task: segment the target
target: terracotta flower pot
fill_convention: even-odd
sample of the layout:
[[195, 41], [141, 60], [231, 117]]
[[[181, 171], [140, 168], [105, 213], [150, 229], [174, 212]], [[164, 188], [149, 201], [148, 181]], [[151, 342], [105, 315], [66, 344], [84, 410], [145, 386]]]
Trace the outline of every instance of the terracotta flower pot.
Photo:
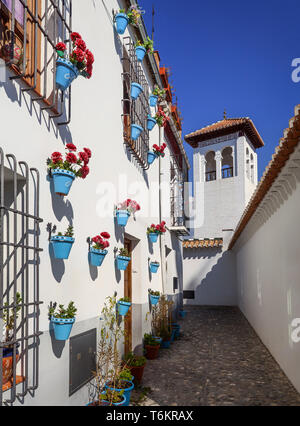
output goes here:
[[[3, 358], [2, 363], [3, 372], [2, 377], [3, 377], [2, 382], [3, 386], [4, 385], [12, 378], [13, 372], [13, 357], [11, 356], [9, 357], [7, 357]], [[16, 360], [18, 363], [19, 357], [19, 355], [16, 355]]]
[[134, 377], [134, 383], [136, 384], [140, 384], [142, 380], [143, 375], [145, 366], [147, 364], [145, 364], [141, 366], [127, 366], [131, 373]]
[[159, 344], [154, 346], [152, 345], [145, 345], [146, 353], [146, 358], [152, 360], [157, 358], [158, 356], [160, 346]]

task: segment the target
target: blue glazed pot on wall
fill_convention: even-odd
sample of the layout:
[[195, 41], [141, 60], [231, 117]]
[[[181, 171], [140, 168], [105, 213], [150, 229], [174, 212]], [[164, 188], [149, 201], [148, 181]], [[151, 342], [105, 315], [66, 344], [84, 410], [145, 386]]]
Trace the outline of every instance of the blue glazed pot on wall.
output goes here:
[[71, 237], [61, 236], [53, 236], [50, 241], [51, 241], [52, 246], [54, 254], [55, 259], [68, 259], [73, 244], [75, 240], [75, 239]]
[[124, 34], [125, 31], [129, 22], [129, 19], [126, 13], [120, 13], [115, 16], [116, 29], [117, 33], [121, 35]]
[[149, 105], [152, 107], [156, 107], [158, 100], [158, 96], [152, 94], [152, 95], [149, 96]]
[[153, 163], [158, 156], [154, 153], [152, 152], [148, 152], [147, 159], [149, 165]]
[[150, 293], [150, 300], [151, 304], [155, 306], [155, 304], [156, 306], [160, 298], [160, 296], [151, 295]]
[[156, 119], [152, 117], [149, 115], [148, 114], [147, 123], [147, 129], [150, 131], [152, 131], [156, 124]]
[[102, 250], [98, 249], [90, 248], [89, 255], [89, 262], [92, 266], [99, 267], [101, 266], [105, 257], [108, 252], [107, 250]]
[[131, 259], [130, 257], [121, 256], [117, 256], [116, 258], [117, 266], [118, 270], [126, 270]]
[[149, 233], [148, 236], [149, 234], [149, 238], [152, 243], [156, 243], [158, 239], [158, 234], [156, 233]]
[[136, 51], [136, 55], [139, 62], [142, 62], [144, 58], [146, 53], [146, 49], [142, 46], [137, 46], [135, 50]]
[[72, 172], [67, 170], [59, 169], [59, 168], [51, 171], [51, 173], [53, 180], [54, 188], [54, 192], [59, 195], [66, 196], [69, 192], [73, 182], [75, 178], [75, 174]]
[[55, 336], [56, 340], [66, 340], [69, 338], [73, 325], [75, 321], [75, 318], [67, 319], [51, 317], [51, 322], [53, 326]]
[[155, 272], [156, 274], [160, 265], [158, 264], [160, 263], [157, 263], [151, 262], [150, 265], [150, 272], [155, 274]]
[[131, 124], [131, 139], [133, 140], [137, 140], [143, 131], [143, 128], [140, 126], [135, 124]]
[[130, 215], [130, 213], [126, 210], [118, 210], [116, 213], [117, 221], [118, 225], [124, 227], [127, 225], [128, 219]]
[[56, 62], [56, 87], [63, 91], [65, 91], [78, 76], [79, 74], [77, 67], [72, 64], [69, 60], [62, 58], [58, 58]]
[[141, 93], [142, 93], [143, 89], [141, 85], [137, 83], [133, 82], [132, 84], [131, 82], [131, 98], [134, 100], [136, 100]]
[[124, 316], [126, 316], [128, 312], [131, 305], [131, 303], [129, 302], [119, 301], [118, 304], [118, 311], [119, 315]]

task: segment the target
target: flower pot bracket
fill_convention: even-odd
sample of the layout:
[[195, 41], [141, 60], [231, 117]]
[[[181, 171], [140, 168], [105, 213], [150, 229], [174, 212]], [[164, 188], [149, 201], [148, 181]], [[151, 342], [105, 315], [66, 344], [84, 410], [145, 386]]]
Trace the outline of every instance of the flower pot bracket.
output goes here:
[[56, 225], [52, 225], [52, 223], [48, 223], [46, 229], [47, 230], [49, 235], [48, 240], [51, 241], [52, 234], [54, 234], [55, 233], [57, 228]]

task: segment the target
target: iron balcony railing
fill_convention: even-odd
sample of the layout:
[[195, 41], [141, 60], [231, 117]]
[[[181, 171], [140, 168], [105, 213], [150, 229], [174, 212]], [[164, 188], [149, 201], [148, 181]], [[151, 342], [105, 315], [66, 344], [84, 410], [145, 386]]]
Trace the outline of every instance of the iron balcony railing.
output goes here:
[[[179, 156], [171, 155], [170, 168], [170, 189], [171, 225], [173, 227], [181, 227], [186, 225], [185, 204], [185, 188], [185, 184], [188, 180], [187, 175], [187, 167], [182, 167], [184, 168], [179, 167]], [[181, 162], [184, 166], [185, 166], [185, 162]]]
[[233, 177], [233, 167], [230, 167], [222, 169], [222, 178], [224, 179]]
[[[31, 168], [23, 161], [18, 162], [14, 155], [10, 154], [5, 156], [0, 146], [0, 331], [0, 405], [12, 405], [17, 399], [22, 403], [25, 397], [29, 392], [32, 396], [39, 385], [39, 337], [41, 333], [39, 327], [40, 304], [39, 287], [39, 267], [40, 263], [39, 254], [42, 250], [39, 245], [40, 225], [42, 220], [39, 216], [39, 173], [37, 169]], [[12, 354], [10, 361], [12, 372], [11, 379], [4, 382], [4, 372], [6, 372], [6, 380], [9, 376], [7, 372], [7, 357], [3, 357], [3, 350], [8, 347], [12, 347]], [[8, 309], [13, 320], [10, 329], [9, 341], [3, 338], [2, 331], [6, 323], [4, 319]], [[21, 299], [17, 304], [17, 296], [19, 292]]]
[[211, 172], [206, 172], [205, 174], [206, 178], [206, 182], [212, 181], [216, 180], [216, 171], [209, 171]]

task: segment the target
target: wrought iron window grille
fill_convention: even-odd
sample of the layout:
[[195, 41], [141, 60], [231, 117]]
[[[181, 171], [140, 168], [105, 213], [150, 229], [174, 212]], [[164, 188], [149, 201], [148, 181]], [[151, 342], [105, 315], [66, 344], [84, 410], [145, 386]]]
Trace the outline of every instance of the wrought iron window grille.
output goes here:
[[[0, 405], [12, 405], [17, 399], [22, 403], [28, 393], [33, 396], [39, 384], [39, 337], [41, 333], [39, 327], [39, 312], [41, 303], [39, 295], [39, 254], [42, 250], [39, 245], [40, 225], [42, 220], [39, 216], [39, 173], [37, 169], [31, 168], [23, 161], [18, 162], [15, 156], [11, 154], [5, 156], [3, 151], [0, 147]], [[13, 319], [13, 325], [8, 343], [3, 336], [3, 331], [5, 327], [4, 317], [9, 309]], [[6, 357], [3, 357], [3, 350], [8, 347], [12, 347], [10, 374], [3, 375], [7, 372]], [[16, 298], [19, 292], [21, 301]], [[11, 379], [6, 381], [10, 375]]]
[[212, 181], [216, 180], [216, 171], [209, 171], [211, 172], [206, 172], [205, 174], [206, 182]]
[[188, 181], [187, 177], [188, 173], [186, 169], [182, 169], [179, 165], [180, 164], [179, 159], [180, 156], [171, 155], [170, 168], [170, 194], [171, 216], [171, 227], [177, 227], [175, 226], [181, 227], [186, 225], [186, 219], [184, 204], [185, 206], [184, 191], [184, 184]]
[[[138, 61], [135, 52], [135, 47], [130, 37], [123, 37], [123, 55], [122, 55], [123, 71], [122, 75], [123, 81], [123, 100], [122, 98], [123, 112], [122, 116], [124, 132], [123, 130], [124, 142], [129, 150], [141, 167], [146, 171], [149, 167], [147, 157], [149, 149], [149, 132], [147, 129], [147, 119], [150, 112], [150, 108], [148, 99], [149, 87], [141, 65]], [[132, 100], [130, 95], [132, 82], [138, 83], [143, 87], [143, 91], [139, 96], [137, 100]], [[131, 138], [131, 124], [136, 124], [142, 127], [143, 131], [139, 138], [134, 142]]]
[[223, 168], [222, 171], [222, 179], [230, 178], [233, 177], [233, 167], [226, 167], [228, 168]]
[[[0, 14], [3, 18], [5, 12], [8, 21], [9, 29], [13, 36], [10, 42], [10, 50], [11, 60], [5, 63], [14, 71], [14, 75], [9, 77], [10, 80], [23, 80], [26, 87], [21, 88], [21, 92], [32, 92], [32, 102], [41, 101], [41, 111], [49, 110], [51, 119], [58, 119], [63, 116], [63, 121], [55, 121], [57, 125], [66, 125], [70, 123], [71, 119], [71, 86], [64, 93], [56, 88], [56, 54], [55, 47], [58, 42], [62, 41], [69, 44], [69, 54], [71, 51], [71, 46], [69, 42], [72, 29], [72, 0], [10, 0], [10, 2], [4, 0], [0, 0]], [[22, 64], [19, 69], [13, 63], [14, 48], [17, 46], [17, 31], [21, 29], [23, 33], [22, 47], [23, 55]], [[31, 30], [32, 38], [27, 37], [28, 26]], [[31, 78], [28, 80], [28, 64], [30, 64], [30, 72]], [[23, 25], [19, 24], [21, 14]]]

